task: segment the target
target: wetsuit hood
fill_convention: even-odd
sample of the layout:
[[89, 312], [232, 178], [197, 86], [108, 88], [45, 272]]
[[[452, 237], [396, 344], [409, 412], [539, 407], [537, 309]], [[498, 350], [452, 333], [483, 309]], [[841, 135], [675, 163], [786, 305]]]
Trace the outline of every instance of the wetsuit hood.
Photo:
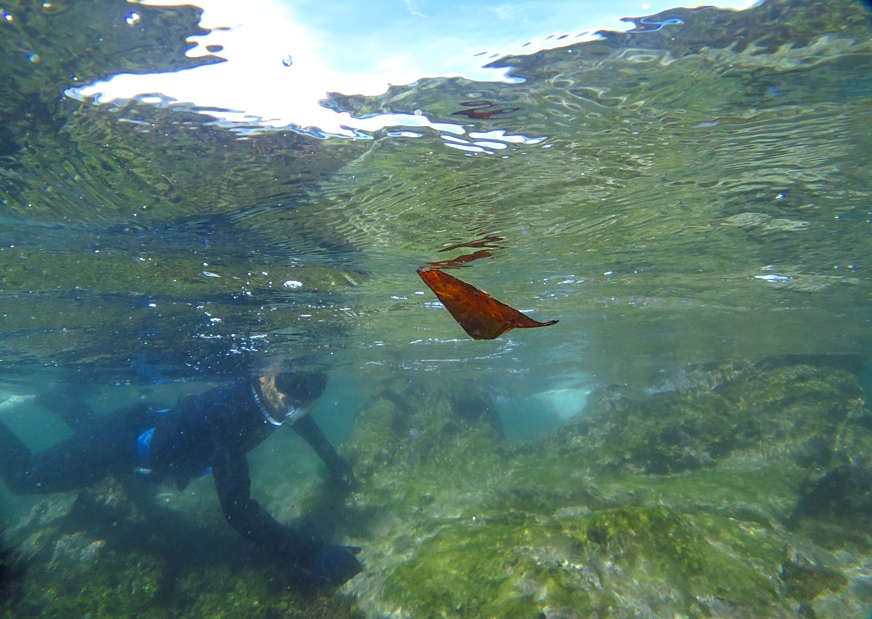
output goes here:
[[272, 425], [278, 426], [287, 422], [291, 424], [302, 417], [307, 416], [326, 387], [326, 374], [303, 372], [292, 373], [267, 373], [255, 378], [252, 387], [252, 395], [266, 421]]

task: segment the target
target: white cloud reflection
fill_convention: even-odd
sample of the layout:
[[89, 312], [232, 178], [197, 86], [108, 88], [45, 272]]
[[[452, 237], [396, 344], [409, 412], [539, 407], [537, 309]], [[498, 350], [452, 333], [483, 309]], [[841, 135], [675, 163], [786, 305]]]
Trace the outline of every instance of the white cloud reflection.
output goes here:
[[[428, 77], [462, 77], [475, 81], [513, 83], [520, 80], [507, 74], [511, 69], [484, 66], [509, 54], [526, 54], [594, 39], [596, 30], [626, 31], [634, 26], [621, 17], [658, 13], [670, 7], [671, 2], [604, 1], [538, 0], [492, 4], [446, 0], [380, 0], [376, 2], [293, 0], [196, 0], [146, 0], [140, 4], [165, 7], [191, 3], [203, 9], [200, 25], [210, 33], [188, 37], [196, 46], [187, 52], [188, 57], [219, 56], [227, 61], [169, 73], [124, 74], [66, 91], [69, 96], [105, 104], [136, 99], [146, 103], [190, 106], [243, 134], [282, 127], [319, 136], [368, 137], [370, 133], [389, 127], [433, 130], [462, 136], [465, 132], [461, 124], [434, 122], [414, 110], [355, 119], [349, 112], [330, 109], [321, 104], [329, 92], [374, 96], [385, 93], [390, 85], [406, 85]], [[726, 0], [704, 3], [687, 3], [683, 6], [715, 5], [721, 8], [744, 9], [754, 4], [753, 0]], [[526, 137], [501, 134], [490, 137], [505, 142], [528, 142]], [[138, 17], [127, 20], [131, 27], [146, 27]], [[221, 50], [213, 54], [206, 47], [220, 46]]]

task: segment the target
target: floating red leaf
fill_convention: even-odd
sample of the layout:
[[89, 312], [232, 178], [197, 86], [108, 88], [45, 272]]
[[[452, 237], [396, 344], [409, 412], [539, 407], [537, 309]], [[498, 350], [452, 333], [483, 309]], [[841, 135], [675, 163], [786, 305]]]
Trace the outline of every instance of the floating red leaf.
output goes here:
[[427, 284], [458, 323], [473, 339], [494, 339], [513, 328], [532, 328], [553, 325], [559, 321], [538, 322], [511, 307], [491, 298], [489, 294], [457, 278], [430, 267], [422, 266], [417, 271], [423, 281]]

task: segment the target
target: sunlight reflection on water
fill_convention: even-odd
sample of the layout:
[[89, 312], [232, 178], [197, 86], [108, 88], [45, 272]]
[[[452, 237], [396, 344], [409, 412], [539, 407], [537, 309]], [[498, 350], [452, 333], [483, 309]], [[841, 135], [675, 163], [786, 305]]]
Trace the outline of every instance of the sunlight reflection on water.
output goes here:
[[[192, 106], [245, 136], [270, 128], [288, 128], [314, 136], [369, 137], [370, 133], [389, 127], [427, 128], [459, 135], [465, 133], [461, 124], [434, 122], [414, 110], [357, 116], [332, 104], [330, 92], [373, 96], [385, 93], [391, 85], [413, 84], [424, 78], [458, 77], [481, 82], [518, 83], [524, 78], [512, 74], [512, 66], [498, 60], [511, 55], [525, 55], [597, 39], [600, 31], [656, 31], [667, 26], [680, 27], [681, 20], [652, 21], [623, 19], [640, 11], [654, 13], [673, 7], [671, 2], [638, 3], [626, 0], [604, 4], [595, 2], [545, 1], [474, 7], [455, 2], [440, 3], [420, 2], [405, 4], [366, 4], [365, 9], [350, 1], [315, 7], [304, 1], [257, 0], [244, 5], [226, 0], [199, 0], [193, 4], [203, 9], [200, 26], [210, 32], [187, 37], [194, 46], [186, 52], [189, 57], [219, 57], [227, 61], [172, 73], [122, 74], [84, 86], [68, 89], [68, 96], [103, 103], [131, 100], [175, 106]], [[504, 148], [503, 144], [465, 144], [446, 141], [447, 146], [475, 152]], [[721, 8], [744, 9], [755, 3], [747, 0], [727, 0], [710, 4]], [[526, 137], [491, 131], [490, 140], [525, 143]], [[174, 7], [178, 0], [149, 0], [141, 4]], [[127, 25], [142, 27], [139, 15]]]

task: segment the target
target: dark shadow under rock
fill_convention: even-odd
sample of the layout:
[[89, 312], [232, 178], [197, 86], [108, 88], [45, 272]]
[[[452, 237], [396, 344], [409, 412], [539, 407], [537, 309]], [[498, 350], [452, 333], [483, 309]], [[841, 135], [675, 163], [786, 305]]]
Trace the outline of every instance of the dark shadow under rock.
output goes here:
[[869, 423], [870, 413], [862, 401], [857, 401], [841, 427], [830, 459], [813, 467], [801, 487], [798, 499], [789, 520], [790, 528], [809, 536], [824, 547], [834, 550], [850, 545], [872, 550], [872, 430]]
[[[10, 603], [14, 604], [20, 599], [23, 579], [26, 575], [26, 567], [20, 562], [15, 560], [14, 554], [11, 549], [4, 546], [0, 546], [0, 607], [5, 604]], [[0, 539], [2, 539], [2, 531], [0, 531]]]
[[837, 591], [849, 581], [839, 570], [835, 561], [824, 552], [809, 552], [788, 544], [785, 548], [780, 578], [789, 596], [804, 603], [808, 603], [825, 591]]

